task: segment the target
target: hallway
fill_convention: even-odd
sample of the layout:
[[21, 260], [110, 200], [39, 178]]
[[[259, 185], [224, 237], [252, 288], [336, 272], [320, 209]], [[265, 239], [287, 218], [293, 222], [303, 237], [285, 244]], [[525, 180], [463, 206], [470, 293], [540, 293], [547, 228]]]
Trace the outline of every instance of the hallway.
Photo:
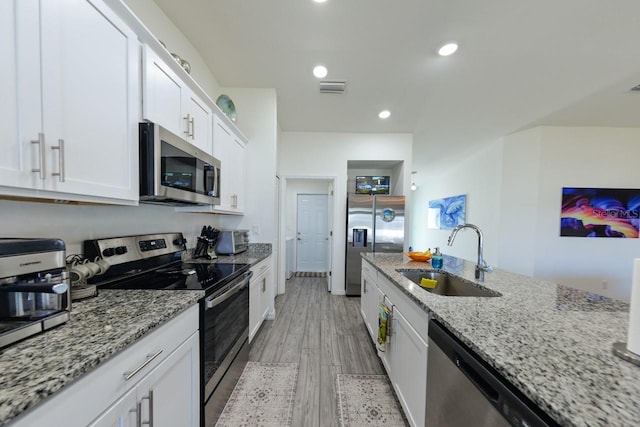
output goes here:
[[336, 392], [336, 375], [340, 373], [377, 375], [384, 374], [384, 370], [366, 330], [359, 311], [360, 297], [334, 296], [327, 291], [326, 278], [295, 277], [287, 282], [287, 292], [275, 299], [276, 320], [266, 321], [252, 343], [249, 360], [258, 362], [299, 362], [299, 373], [293, 413], [293, 426], [339, 426]]

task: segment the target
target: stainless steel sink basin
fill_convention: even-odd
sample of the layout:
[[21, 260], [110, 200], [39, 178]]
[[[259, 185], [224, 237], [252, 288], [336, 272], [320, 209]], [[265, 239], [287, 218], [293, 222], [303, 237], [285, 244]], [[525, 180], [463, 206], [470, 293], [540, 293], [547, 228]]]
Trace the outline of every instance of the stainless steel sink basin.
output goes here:
[[436, 287], [430, 288], [421, 286], [421, 288], [431, 293], [446, 296], [461, 296], [484, 297], [497, 297], [502, 296], [500, 293], [474, 283], [440, 271], [426, 270], [413, 270], [397, 270], [405, 277], [418, 285], [420, 285], [422, 279], [425, 278], [437, 281]]

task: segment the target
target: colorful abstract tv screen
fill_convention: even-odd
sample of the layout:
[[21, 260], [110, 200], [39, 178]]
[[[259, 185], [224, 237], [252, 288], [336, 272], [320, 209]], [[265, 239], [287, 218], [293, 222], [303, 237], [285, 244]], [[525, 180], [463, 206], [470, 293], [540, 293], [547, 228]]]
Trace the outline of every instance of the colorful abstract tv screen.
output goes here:
[[635, 238], [639, 237], [640, 219], [640, 189], [634, 189], [572, 188], [562, 188], [562, 201], [560, 235], [563, 236], [584, 237]]
[[355, 190], [356, 194], [370, 194], [374, 195], [379, 194], [389, 194], [390, 184], [390, 176], [356, 176], [356, 186]]

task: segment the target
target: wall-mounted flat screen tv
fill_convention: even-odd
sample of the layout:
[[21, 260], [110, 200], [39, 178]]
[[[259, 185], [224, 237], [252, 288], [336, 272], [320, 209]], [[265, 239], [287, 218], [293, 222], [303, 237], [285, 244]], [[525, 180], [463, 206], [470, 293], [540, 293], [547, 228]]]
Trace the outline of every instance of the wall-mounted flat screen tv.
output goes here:
[[356, 176], [356, 183], [355, 194], [389, 194], [389, 190], [390, 176]]

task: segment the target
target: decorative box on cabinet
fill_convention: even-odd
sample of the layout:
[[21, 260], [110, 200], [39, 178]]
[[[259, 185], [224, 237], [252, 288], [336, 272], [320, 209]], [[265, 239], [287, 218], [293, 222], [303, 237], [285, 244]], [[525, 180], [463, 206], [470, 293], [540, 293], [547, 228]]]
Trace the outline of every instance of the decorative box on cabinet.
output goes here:
[[2, 68], [3, 108], [0, 144], [3, 154], [0, 164], [0, 194], [15, 197], [126, 204], [138, 204], [137, 124], [140, 116], [139, 103], [140, 90], [139, 77], [140, 52], [136, 34], [101, 0], [53, 1], [2, 1], [0, 17], [4, 43], [0, 49], [7, 64]]
[[87, 426], [121, 426], [149, 424], [150, 408], [153, 412], [151, 425], [171, 427], [178, 425], [188, 427], [199, 427], [200, 404], [199, 347], [198, 323], [199, 307], [194, 305], [102, 364], [73, 383], [52, 395], [39, 405], [21, 415], [12, 423], [12, 427]]

